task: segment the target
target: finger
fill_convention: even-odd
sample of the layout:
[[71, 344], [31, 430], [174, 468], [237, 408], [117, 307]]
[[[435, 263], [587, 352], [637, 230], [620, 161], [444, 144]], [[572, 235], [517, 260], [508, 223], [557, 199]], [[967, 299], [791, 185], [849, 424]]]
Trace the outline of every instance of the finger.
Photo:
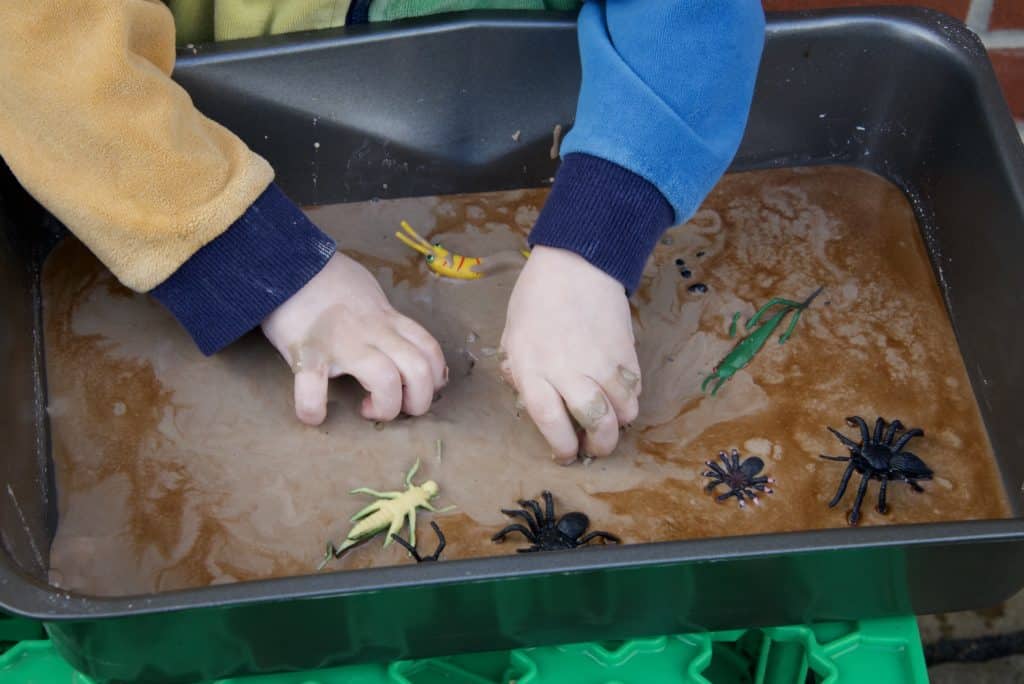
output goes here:
[[301, 370], [295, 374], [294, 389], [295, 412], [298, 419], [307, 425], [316, 426], [321, 424], [326, 416], [326, 408], [328, 384], [328, 378], [326, 368], [309, 370]]
[[612, 375], [599, 384], [612, 406], [620, 426], [633, 422], [637, 416], [639, 408], [638, 398], [641, 390], [641, 377], [638, 369], [635, 370], [620, 363]]
[[521, 389], [520, 397], [534, 423], [553, 450], [553, 458], [561, 464], [566, 465], [575, 461], [578, 454], [578, 441], [576, 433], [560, 395], [550, 383], [539, 377], [522, 378], [517, 384]]
[[392, 333], [383, 337], [376, 342], [376, 347], [391, 359], [398, 370], [401, 377], [403, 397], [402, 402], [402, 410], [407, 414], [413, 416], [421, 416], [429, 410], [435, 391], [435, 385], [431, 365], [417, 346], [396, 333]]
[[518, 391], [516, 381], [511, 362], [507, 354], [503, 349], [499, 353], [500, 360], [499, 363], [499, 371], [502, 381], [509, 385], [514, 390]]
[[586, 376], [576, 375], [557, 380], [554, 384], [572, 415], [585, 432], [583, 450], [586, 454], [596, 457], [608, 456], [615, 448], [619, 436], [617, 416], [611, 405], [610, 401], [597, 383]]
[[429, 364], [434, 388], [438, 390], [445, 386], [448, 380], [448, 368], [440, 345], [430, 333], [418, 323], [400, 314], [395, 323], [395, 328], [401, 336], [417, 347]]
[[341, 373], [353, 376], [368, 393], [362, 402], [361, 413], [368, 420], [390, 421], [397, 417], [401, 409], [403, 396], [401, 377], [398, 369], [389, 357], [376, 349], [364, 347], [351, 362], [341, 366]]

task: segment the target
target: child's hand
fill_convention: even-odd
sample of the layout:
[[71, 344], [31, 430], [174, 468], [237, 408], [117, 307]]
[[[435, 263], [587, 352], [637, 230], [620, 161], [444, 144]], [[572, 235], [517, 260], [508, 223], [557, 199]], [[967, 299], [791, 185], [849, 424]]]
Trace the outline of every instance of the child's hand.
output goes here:
[[577, 425], [585, 431], [581, 451], [594, 457], [611, 454], [619, 438], [619, 427], [636, 419], [641, 386], [629, 305], [622, 284], [574, 253], [564, 250], [539, 246], [534, 249], [512, 292], [501, 346], [507, 355], [502, 368], [506, 378], [520, 394], [520, 400], [554, 451], [553, 458], [563, 464], [572, 463], [580, 450], [577, 435]]
[[295, 412], [302, 422], [316, 426], [325, 419], [328, 379], [343, 375], [352, 375], [369, 394], [362, 402], [361, 414], [368, 420], [392, 420], [402, 411], [410, 415], [422, 415], [428, 411], [435, 393], [447, 382], [447, 369], [439, 344], [425, 329], [393, 308], [373, 276], [362, 266], [342, 254], [335, 254], [320, 273], [264, 320], [262, 327], [266, 336], [295, 372]]

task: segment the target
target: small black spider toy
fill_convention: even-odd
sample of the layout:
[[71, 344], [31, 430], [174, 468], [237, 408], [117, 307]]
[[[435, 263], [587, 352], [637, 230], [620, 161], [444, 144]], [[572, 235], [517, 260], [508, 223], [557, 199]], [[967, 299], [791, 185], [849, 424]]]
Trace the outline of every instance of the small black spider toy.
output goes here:
[[441, 530], [436, 522], [432, 521], [429, 523], [438, 538], [438, 545], [434, 553], [428, 556], [421, 556], [413, 545], [396, 534], [392, 534], [391, 538], [407, 550], [417, 563], [438, 561], [440, 555], [446, 547], [446, 540]]
[[613, 543], [622, 542], [617, 536], [600, 530], [585, 534], [590, 523], [589, 518], [581, 512], [571, 512], [564, 515], [556, 521], [552, 494], [546, 490], [542, 494], [546, 510], [542, 513], [540, 506], [536, 500], [519, 500], [519, 504], [530, 511], [519, 509], [513, 510], [501, 509], [506, 516], [523, 518], [528, 527], [518, 524], [510, 524], [494, 535], [491, 541], [500, 542], [511, 532], [520, 532], [533, 546], [517, 549], [519, 553], [571, 549], [585, 545], [593, 539], [600, 538]]
[[925, 433], [919, 428], [910, 429], [897, 436], [904, 426], [898, 419], [891, 422], [885, 431], [886, 421], [880, 417], [876, 421], [872, 436], [864, 419], [858, 416], [846, 418], [847, 425], [860, 428], [861, 440], [859, 444], [831, 427], [827, 427], [850, 451], [850, 457], [820, 456], [826, 460], [849, 462], [829, 507], [835, 507], [842, 498], [854, 470], [862, 475], [852, 510], [847, 518], [851, 527], [859, 523], [861, 506], [870, 479], [880, 480], [877, 510], [883, 514], [887, 512], [886, 499], [887, 484], [891, 480], [904, 480], [915, 492], [924, 492], [916, 481], [932, 479], [933, 472], [918, 456], [903, 450], [910, 440]]
[[716, 496], [716, 501], [723, 501], [731, 497], [736, 497], [740, 508], [745, 508], [747, 498], [756, 505], [761, 504], [755, 490], [769, 494], [774, 492], [768, 485], [775, 483], [773, 478], [758, 475], [764, 467], [764, 462], [760, 457], [752, 456], [742, 460], [739, 451], [734, 448], [729, 456], [723, 451], [718, 454], [723, 466], [709, 460], [704, 463], [710, 470], [702, 474], [711, 479], [705, 488], [706, 492], [711, 493], [719, 485], [724, 484], [730, 490]]

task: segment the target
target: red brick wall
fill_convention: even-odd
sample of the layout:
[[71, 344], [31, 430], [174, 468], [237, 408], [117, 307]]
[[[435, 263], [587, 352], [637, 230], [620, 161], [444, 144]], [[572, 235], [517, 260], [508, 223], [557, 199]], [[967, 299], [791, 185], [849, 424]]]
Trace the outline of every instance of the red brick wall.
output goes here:
[[1024, 0], [763, 0], [765, 8], [770, 11], [777, 11], [839, 7], [894, 5], [913, 5], [932, 8], [946, 13], [962, 21], [979, 34], [988, 48], [996, 71], [1011, 109], [1022, 125], [1024, 132]]

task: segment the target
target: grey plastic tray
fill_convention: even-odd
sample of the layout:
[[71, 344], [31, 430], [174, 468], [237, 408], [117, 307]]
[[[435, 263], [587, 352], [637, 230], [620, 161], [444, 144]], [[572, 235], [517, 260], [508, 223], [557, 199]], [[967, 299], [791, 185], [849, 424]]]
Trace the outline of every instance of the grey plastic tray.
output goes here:
[[[54, 643], [74, 665], [102, 680], [189, 682], [237, 672], [301, 669], [335, 663], [415, 657], [534, 644], [960, 609], [994, 604], [1024, 585], [1024, 520], [1010, 520], [833, 530], [589, 549], [578, 552], [471, 560], [280, 579], [124, 598], [97, 598], [58, 592], [45, 582], [48, 547], [55, 525], [39, 312], [38, 267], [60, 230], [5, 173], [0, 173], [0, 421], [4, 491], [0, 492], [0, 607], [46, 620]], [[917, 212], [1015, 513], [1019, 514], [1024, 473], [1022, 410], [1024, 331], [1024, 153], [981, 43], [960, 24], [933, 11], [891, 10], [773, 17], [750, 125], [734, 169], [840, 163], [870, 169], [904, 188]], [[227, 44], [183, 53], [176, 74], [201, 109], [236, 131], [277, 167], [279, 183], [298, 201], [309, 204], [544, 185], [555, 169], [549, 154], [552, 127], [571, 123], [579, 79], [573, 20], [564, 16], [487, 14]], [[315, 156], [313, 141], [333, 153]]]

